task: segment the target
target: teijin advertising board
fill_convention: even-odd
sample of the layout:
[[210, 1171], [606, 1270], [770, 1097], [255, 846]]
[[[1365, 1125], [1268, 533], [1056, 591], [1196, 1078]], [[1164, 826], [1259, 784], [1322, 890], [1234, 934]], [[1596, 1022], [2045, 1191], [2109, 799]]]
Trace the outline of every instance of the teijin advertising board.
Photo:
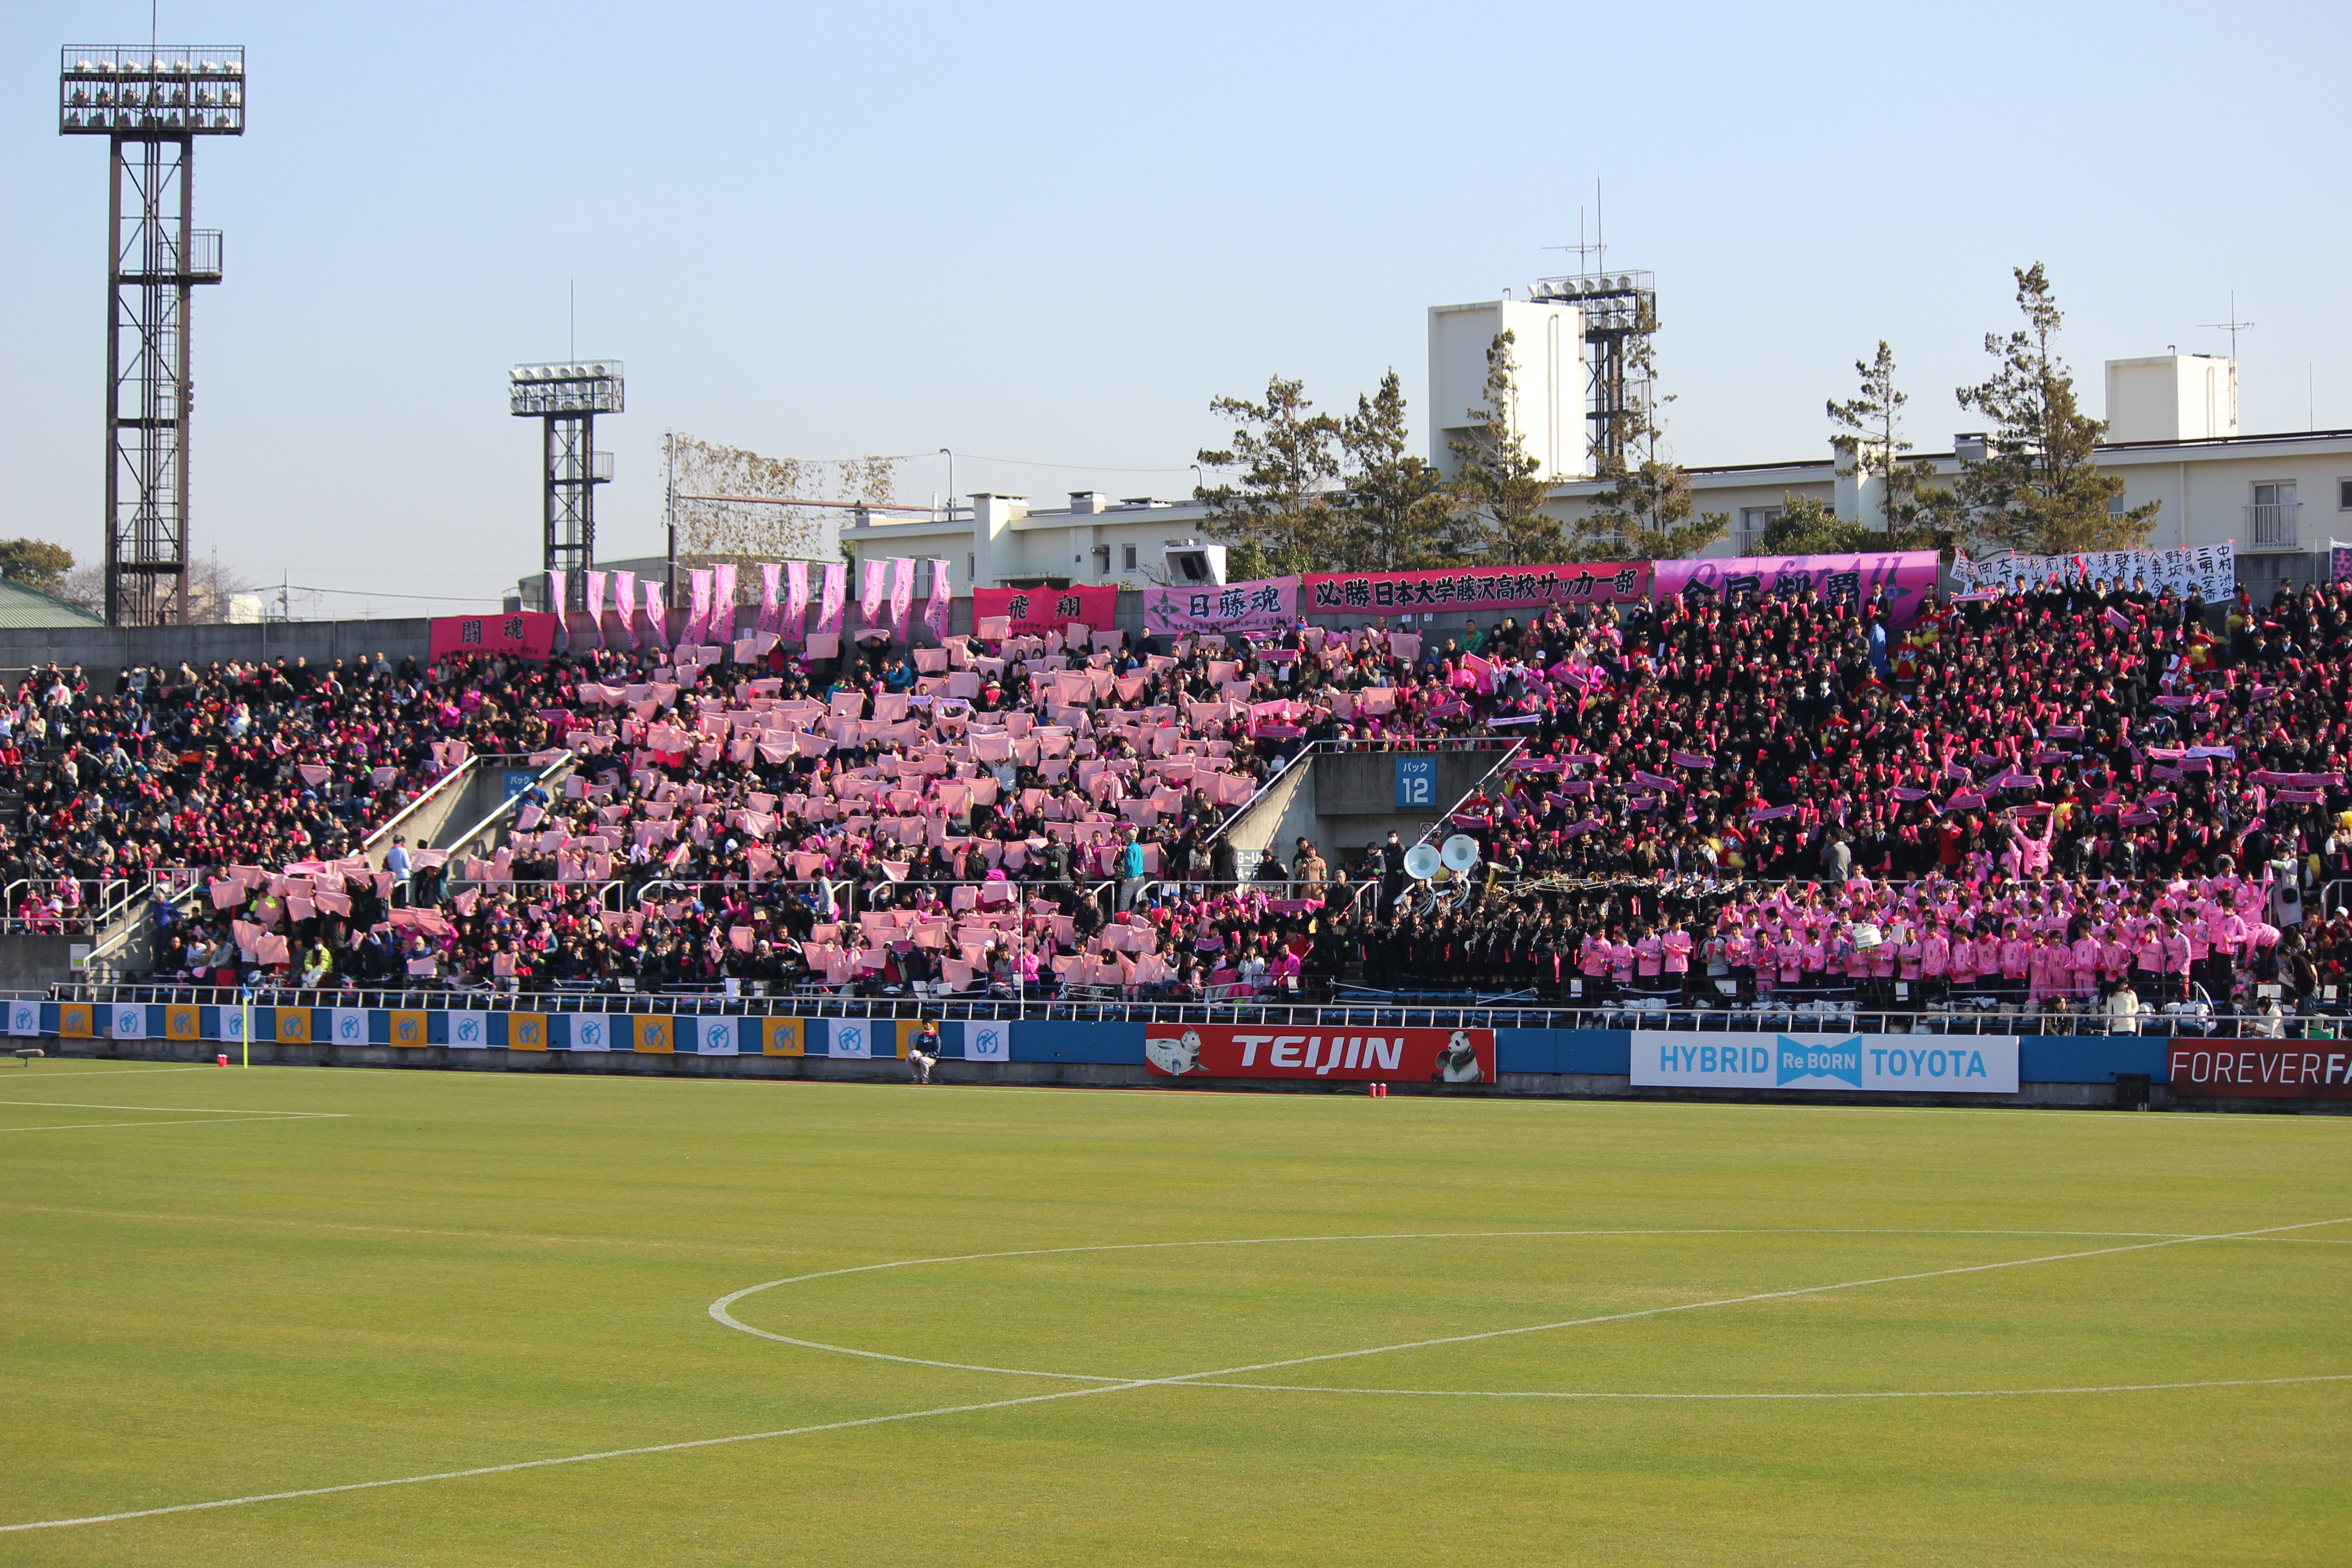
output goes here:
[[1202, 1025], [1181, 1029], [1173, 1026], [1148, 1026], [1145, 1053], [1150, 1073], [1167, 1077], [1326, 1079], [1406, 1082], [1493, 1083], [1496, 1072], [1493, 1029], [1397, 1028], [1349, 1030]]
[[1919, 1093], [2014, 1093], [2018, 1088], [2019, 1037], [1888, 1035], [1650, 1034], [1643, 1030], [1633, 1035], [1631, 1081], [1633, 1086]]

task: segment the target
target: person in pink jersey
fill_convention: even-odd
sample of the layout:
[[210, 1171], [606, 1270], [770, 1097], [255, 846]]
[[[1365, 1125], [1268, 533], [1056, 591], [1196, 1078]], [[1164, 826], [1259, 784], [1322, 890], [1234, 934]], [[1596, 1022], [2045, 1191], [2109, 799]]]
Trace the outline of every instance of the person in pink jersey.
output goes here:
[[1664, 943], [1654, 924], [1644, 921], [1633, 944], [1635, 966], [1642, 992], [1654, 993], [1661, 989], [1664, 953]]
[[1950, 963], [1952, 945], [1938, 917], [1931, 916], [1919, 943], [1920, 952], [1919, 965], [1924, 996], [1940, 996], [1950, 985]]
[[1580, 948], [1578, 966], [1584, 980], [1584, 990], [1588, 998], [1596, 1001], [1602, 999], [1609, 972], [1609, 952], [1605, 939], [1598, 931], [1586, 933]]
[[1691, 934], [1679, 922], [1663, 933], [1661, 940], [1664, 950], [1664, 965], [1666, 989], [1676, 994], [1687, 993], [1694, 944]]
[[1998, 949], [1998, 960], [2004, 994], [2013, 996], [2023, 994], [2030, 990], [2031, 973], [2034, 946], [2018, 921], [2011, 920], [2007, 924]]
[[1622, 928], [1612, 928], [1606, 948], [1608, 958], [1610, 981], [1614, 993], [1621, 996], [1630, 992], [1633, 984], [1636, 955], [1633, 944], [1628, 941]]
[[2069, 971], [2072, 994], [2078, 1003], [2086, 1002], [2098, 994], [2100, 983], [2101, 943], [2086, 923], [2082, 928], [2082, 932], [2071, 944]]

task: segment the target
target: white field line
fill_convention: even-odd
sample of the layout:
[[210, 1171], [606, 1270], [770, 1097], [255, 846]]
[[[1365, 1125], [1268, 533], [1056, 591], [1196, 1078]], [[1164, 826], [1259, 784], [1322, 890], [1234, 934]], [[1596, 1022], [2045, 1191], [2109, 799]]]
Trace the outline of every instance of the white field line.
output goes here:
[[1439, 1390], [1292, 1385], [1187, 1380], [1188, 1386], [1287, 1393], [1434, 1397], [1628, 1401], [1827, 1401], [2011, 1397], [2165, 1391], [2224, 1387], [2264, 1386], [2352, 1381], [2352, 1373], [2269, 1378], [2005, 1389], [1967, 1389], [1916, 1391], [1631, 1393], [1622, 1392]]
[[327, 1113], [293, 1110], [268, 1110], [258, 1108], [235, 1108], [152, 1107], [87, 1102], [63, 1102], [38, 1100], [0, 1100], [0, 1105], [47, 1108], [92, 1109], [164, 1111], [192, 1114], [248, 1115], [262, 1114], [298, 1118], [346, 1119], [351, 1113]]
[[98, 1076], [115, 1078], [202, 1070], [215, 1072], [223, 1070], [214, 1064], [150, 1068], [128, 1066], [120, 1068], [91, 1071], [47, 1072], [36, 1068], [27, 1075], [27, 1081], [52, 1081], [61, 1079]]
[[[1871, 1284], [1918, 1279], [2178, 1245], [2191, 1241], [2230, 1239], [2350, 1222], [2350, 1218], [2262, 1228], [2223, 1235], [2179, 1237], [2134, 1245], [1727, 1299], [1533, 1327], [1206, 1371], [1197, 1373], [1096, 1384], [1039, 1394], [816, 1424], [794, 1427], [262, 1494], [87, 1516], [0, 1524], [0, 1533], [74, 1527], [373, 1489], [681, 1451], [1020, 1406], [1150, 1387], [1212, 1384], [1209, 1381], [1290, 1366], [1599, 1322], [1853, 1289]], [[1091, 1247], [976, 1255], [965, 1258], [908, 1261], [950, 1261], [1063, 1253], [1133, 1249], [1117, 1247]], [[1296, 1240], [1438, 1238], [1440, 1232], [1422, 1237], [1290, 1238]], [[1279, 1238], [1232, 1240], [1222, 1245], [1262, 1245]], [[892, 1264], [828, 1273], [866, 1272]], [[1547, 1233], [1471, 1233], [1488, 1237]], [[1219, 1245], [1218, 1243], [1139, 1245], [1142, 1246]]]
[[[1209, 1373], [1133, 1381], [1171, 1385], [1256, 1372], [1494, 1340], [1717, 1308], [1804, 1297], [1885, 1284], [1916, 1281], [2178, 1246], [2192, 1242], [2239, 1239], [2352, 1222], [2349, 1217], [2221, 1234], [2173, 1236], [2114, 1247], [1859, 1279], [1664, 1306], [1301, 1357]], [[744, 1325], [725, 1310], [741, 1298], [782, 1284], [892, 1267], [882, 1265], [806, 1276], [745, 1289], [711, 1304], [710, 1315], [722, 1324], [765, 1339], [870, 1359], [908, 1361], [913, 1359], [792, 1339]], [[1087, 1374], [1004, 1369], [941, 1362], [919, 1362], [923, 1364], [955, 1370], [1062, 1378]], [[1451, 1238], [1433, 1233], [1393, 1237], [1292, 1238], [1341, 1240]], [[1032, 1253], [982, 1254], [951, 1261], [1040, 1255]], [[1124, 1250], [1129, 1248], [1096, 1247], [1039, 1250], [1045, 1253]], [[1262, 1245], [1265, 1243], [1244, 1241], [1226, 1245]], [[1641, 1232], [1611, 1232], [1615, 1235], [1635, 1235]]]
[[258, 1121], [281, 1122], [310, 1119], [305, 1117], [262, 1113], [244, 1115], [228, 1115], [225, 1121], [220, 1112], [209, 1119], [178, 1119], [107, 1123], [65, 1124], [49, 1124], [17, 1127], [0, 1127], [0, 1134], [20, 1133], [35, 1131], [116, 1128], [137, 1128], [187, 1125], [232, 1126]]
[[622, 1237], [572, 1237], [530, 1233], [387, 1226], [235, 1214], [205, 1215], [163, 1214], [76, 1206], [0, 1203], [0, 1210], [79, 1215], [131, 1221], [316, 1228], [386, 1235], [424, 1236], [509, 1243], [530, 1243], [682, 1249], [772, 1256], [808, 1250], [804, 1248]]

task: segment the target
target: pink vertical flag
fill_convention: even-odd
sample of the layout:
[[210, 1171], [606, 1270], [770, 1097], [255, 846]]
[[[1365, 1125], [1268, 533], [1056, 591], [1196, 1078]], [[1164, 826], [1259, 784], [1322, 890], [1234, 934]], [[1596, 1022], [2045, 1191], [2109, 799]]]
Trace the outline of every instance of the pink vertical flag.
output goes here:
[[859, 598], [861, 629], [876, 625], [879, 620], [881, 608], [887, 594], [885, 559], [874, 558], [864, 563], [863, 578]]
[[845, 564], [838, 563], [828, 563], [824, 566], [817, 632], [837, 635], [842, 632], [846, 587]]
[[589, 569], [584, 574], [585, 605], [590, 625], [595, 635], [597, 647], [601, 649], [605, 646], [602, 624], [608, 574]]
[[890, 561], [891, 574], [889, 595], [889, 624], [894, 636], [903, 637], [912, 599], [916, 563], [912, 558], [897, 558]]
[[669, 647], [663, 584], [649, 581], [643, 584], [646, 617], [654, 646], [666, 651]]
[[714, 568], [711, 617], [704, 641], [731, 643], [736, 634], [737, 584], [738, 566], [733, 563], [722, 563]]
[[930, 585], [924, 617], [935, 641], [943, 641], [948, 633], [951, 590], [950, 562], [935, 558], [930, 563]]
[[569, 647], [569, 634], [565, 615], [566, 572], [550, 569], [546, 574], [549, 609], [556, 616], [556, 631], [562, 647]]
[[780, 629], [779, 586], [782, 567], [777, 563], [770, 563], [761, 564], [761, 610], [756, 625], [756, 630], [774, 633]]
[[640, 646], [634, 626], [637, 607], [635, 577], [634, 572], [621, 571], [614, 574], [614, 591], [615, 609], [630, 649], [634, 651]]
[[683, 644], [698, 644], [706, 641], [711, 616], [712, 572], [709, 569], [696, 569], [689, 572], [690, 594], [690, 609], [679, 639]]
[[786, 598], [779, 630], [787, 640], [799, 640], [804, 633], [806, 613], [810, 601], [807, 562], [793, 561], [786, 564]]

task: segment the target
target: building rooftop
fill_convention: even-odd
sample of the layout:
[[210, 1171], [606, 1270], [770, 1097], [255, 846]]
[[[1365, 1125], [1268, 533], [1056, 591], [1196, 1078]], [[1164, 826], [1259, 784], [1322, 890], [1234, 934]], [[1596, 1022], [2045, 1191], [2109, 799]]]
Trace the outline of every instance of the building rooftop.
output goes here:
[[79, 627], [104, 626], [103, 618], [72, 604], [14, 580], [0, 577], [0, 628]]

